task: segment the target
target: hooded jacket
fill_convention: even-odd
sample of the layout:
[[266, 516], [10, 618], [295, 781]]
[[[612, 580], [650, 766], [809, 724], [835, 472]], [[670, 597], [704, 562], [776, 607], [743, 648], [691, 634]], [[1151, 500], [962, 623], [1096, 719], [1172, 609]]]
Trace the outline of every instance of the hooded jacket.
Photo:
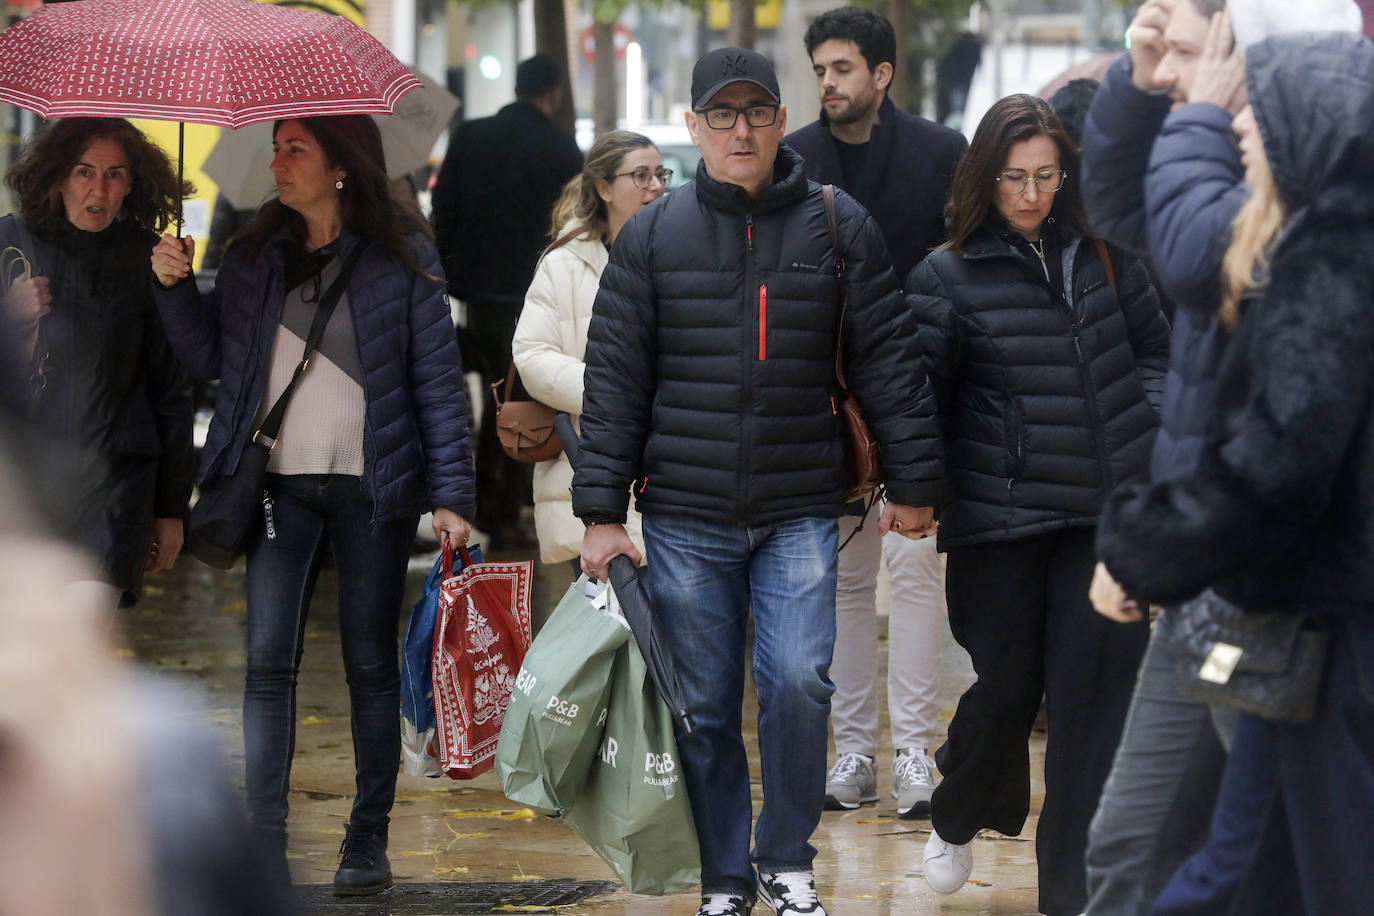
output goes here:
[[[639, 210], [619, 233], [602, 279], [588, 333], [580, 454], [573, 485], [574, 512], [585, 521], [623, 521], [632, 480], [641, 513], [681, 514], [750, 527], [808, 517], [837, 517], [844, 511], [845, 458], [842, 419], [836, 411], [835, 355], [841, 315], [841, 289], [820, 186], [806, 179], [801, 158], [784, 144], [777, 148], [773, 180], [754, 200], [739, 186], [715, 181], [700, 163], [695, 180]], [[892, 501], [913, 506], [933, 505], [942, 471], [935, 407], [919, 362], [914, 318], [905, 307], [876, 222], [844, 192], [836, 191], [836, 210], [848, 303], [842, 326], [846, 376], [878, 441]]]
[[1327, 614], [1374, 611], [1374, 381], [1374, 323], [1368, 316], [1374, 285], [1369, 259], [1374, 239], [1374, 44], [1363, 38], [1328, 33], [1285, 36], [1259, 42], [1246, 53], [1247, 86], [1276, 184], [1290, 217], [1270, 256], [1268, 281], [1244, 305], [1244, 315], [1219, 368], [1215, 426], [1192, 474], [1114, 496], [1105, 509], [1097, 547], [1110, 572], [1129, 592], [1147, 600], [1172, 603], [1187, 599], [1209, 585], [1246, 610], [1300, 610]]
[[[867, 167], [868, 198], [860, 202], [876, 220], [882, 232], [898, 279], [904, 279], [915, 265], [946, 238], [944, 208], [955, 169], [968, 144], [958, 131], [898, 109], [886, 96], [878, 109], [879, 123], [873, 127], [868, 144]], [[806, 177], [819, 183], [845, 187], [844, 177], [836, 147], [839, 142], [830, 132], [828, 119], [823, 109], [818, 120], [790, 134], [785, 141], [803, 158]]]
[[989, 225], [974, 234], [960, 251], [943, 247], [920, 264], [908, 282], [907, 300], [920, 321], [923, 358], [940, 406], [951, 499], [940, 515], [939, 547], [943, 550], [1093, 524], [1104, 499], [1114, 486], [1137, 479], [1145, 470], [1156, 427], [1170, 333], [1142, 263], [1127, 254], [1114, 257], [1115, 291], [1092, 242], [1072, 235], [1061, 240], [1064, 301], [1046, 281], [1040, 264], [1033, 264], [1010, 240], [1010, 235]]
[[[412, 237], [415, 260], [427, 276], [420, 276], [375, 244], [360, 258], [348, 283], [346, 300], [353, 324], [362, 373], [365, 404], [362, 485], [378, 521], [445, 507], [471, 519], [474, 511], [473, 480], [461, 366], [436, 251], [427, 239]], [[217, 276], [215, 290], [205, 303], [191, 281], [164, 290], [153, 280], [158, 306], [175, 350], [195, 377], [220, 380], [200, 469], [200, 481], [234, 473], [267, 388], [272, 349], [285, 298], [285, 245], [292, 244], [284, 229], [268, 240], [252, 260], [245, 251], [231, 247]], [[344, 258], [364, 240], [345, 229], [340, 236], [338, 257]]]

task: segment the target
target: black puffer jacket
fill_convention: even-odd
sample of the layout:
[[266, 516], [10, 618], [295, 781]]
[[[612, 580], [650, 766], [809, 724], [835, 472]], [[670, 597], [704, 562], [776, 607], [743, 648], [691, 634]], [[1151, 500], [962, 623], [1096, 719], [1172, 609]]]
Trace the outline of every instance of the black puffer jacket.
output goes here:
[[1269, 283], [1247, 304], [1218, 375], [1216, 427], [1192, 474], [1116, 495], [1105, 508], [1098, 549], [1110, 572], [1133, 594], [1157, 602], [1182, 602], [1208, 585], [1247, 610], [1296, 610], [1325, 613], [1374, 613], [1374, 325], [1369, 314], [1374, 297], [1374, 192], [1374, 43], [1354, 35], [1308, 34], [1269, 39], [1246, 50], [1248, 92], [1281, 197], [1293, 215], [1271, 255]]
[[192, 487], [192, 401], [188, 376], [173, 354], [150, 292], [149, 254], [157, 239], [152, 232], [121, 219], [99, 233], [81, 230], [62, 217], [45, 220], [22, 234], [13, 216], [0, 219], [0, 248], [13, 245], [27, 251], [36, 274], [49, 277], [53, 309], [40, 323], [39, 349], [48, 354], [46, 380], [32, 403], [34, 424], [58, 440], [74, 445], [81, 455], [79, 471], [63, 485], [78, 517], [64, 520], [64, 533], [76, 539], [100, 561], [104, 580], [124, 590], [123, 603], [132, 603], [139, 593], [153, 518], [182, 518]]
[[[637, 213], [618, 235], [602, 278], [588, 335], [580, 453], [573, 484], [573, 511], [584, 520], [623, 520], [632, 481], [640, 512], [691, 515], [729, 523], [760, 525], [810, 516], [838, 516], [843, 512], [844, 456], [841, 419], [834, 411], [834, 359], [840, 314], [840, 291], [820, 186], [806, 180], [799, 156], [783, 144], [778, 150], [774, 182], [752, 201], [739, 186], [715, 182], [700, 165], [695, 183], [676, 190]], [[838, 229], [845, 256], [849, 302], [843, 338], [848, 382], [864, 406], [888, 473], [890, 499], [908, 505], [931, 505], [942, 473], [933, 399], [920, 369], [914, 318], [905, 307], [875, 222], [849, 196], [837, 191]]]
[[922, 350], [941, 413], [951, 494], [940, 516], [940, 549], [1027, 536], [1067, 527], [1093, 525], [1106, 493], [1146, 471], [1167, 362], [1169, 329], [1142, 263], [1121, 252], [1112, 257], [1119, 295], [1114, 292], [1091, 241], [1071, 236], [1061, 244], [1062, 269], [1073, 304], [1060, 301], [1038, 264], [1032, 265], [1003, 233], [989, 226], [973, 236], [961, 251], [939, 249], [914, 270], [908, 282], [908, 301], [921, 323]]

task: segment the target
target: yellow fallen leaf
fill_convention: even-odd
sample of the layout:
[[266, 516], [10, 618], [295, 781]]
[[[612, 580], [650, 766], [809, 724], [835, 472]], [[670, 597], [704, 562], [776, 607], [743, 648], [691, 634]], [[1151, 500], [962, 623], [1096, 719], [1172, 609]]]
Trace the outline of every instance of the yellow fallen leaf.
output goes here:
[[486, 832], [461, 833], [453, 832], [452, 836], [456, 838], [465, 839], [479, 839], [492, 837], [493, 834]]
[[117, 658], [122, 658], [126, 659], [135, 657], [135, 652], [129, 648], [119, 648], [114, 650], [113, 655]]
[[393, 855], [398, 855], [403, 857], [424, 856], [432, 856], [438, 854], [438, 850], [404, 850], [391, 853]]
[[539, 816], [534, 811], [528, 808], [516, 809], [518, 810], [502, 809], [469, 811], [455, 810], [448, 811], [447, 816], [455, 818], [495, 818], [509, 821], [532, 820]]
[[523, 873], [511, 876], [510, 880], [515, 881], [529, 882], [546, 880], [543, 876], [535, 875], [530, 875]]
[[973, 879], [968, 879], [968, 883], [972, 884], [976, 886], [985, 887], [990, 887], [992, 886], [990, 882]]
[[871, 900], [878, 899], [875, 895], [863, 894], [864, 895], [859, 895], [854, 899], [863, 900]]
[[328, 724], [329, 720], [312, 715], [308, 715], [300, 720], [300, 724], [305, 725], [313, 725]]
[[469, 873], [469, 868], [465, 866], [440, 866], [431, 870], [437, 874], [465, 874]]
[[227, 614], [246, 614], [246, 599], [239, 599], [219, 605], [219, 612]]
[[341, 836], [345, 835], [345, 831], [343, 829], [335, 828], [328, 828], [323, 831], [326, 835], [330, 835]]
[[556, 905], [545, 906], [537, 905], [522, 905], [504, 904], [493, 908], [494, 911], [510, 911], [544, 913], [552, 913], [571, 905], [560, 906]]

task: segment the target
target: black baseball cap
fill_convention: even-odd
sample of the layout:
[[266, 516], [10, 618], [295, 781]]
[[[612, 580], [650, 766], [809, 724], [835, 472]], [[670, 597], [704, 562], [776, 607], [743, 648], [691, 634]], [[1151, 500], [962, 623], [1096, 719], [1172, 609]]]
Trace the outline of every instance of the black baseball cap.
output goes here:
[[709, 51], [696, 62], [693, 69], [691, 92], [692, 105], [693, 109], [701, 109], [724, 87], [736, 82], [748, 82], [758, 86], [767, 92], [775, 103], [780, 103], [780, 93], [777, 78], [772, 67], [764, 56], [754, 51], [737, 47], [725, 47]]

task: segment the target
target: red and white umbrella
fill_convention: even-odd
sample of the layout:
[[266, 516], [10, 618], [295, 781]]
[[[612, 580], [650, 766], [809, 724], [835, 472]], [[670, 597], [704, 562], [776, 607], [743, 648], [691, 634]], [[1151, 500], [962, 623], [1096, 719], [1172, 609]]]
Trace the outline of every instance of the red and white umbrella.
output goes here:
[[42, 118], [79, 116], [144, 118], [205, 123], [234, 128], [259, 121], [333, 114], [390, 113], [401, 94], [421, 84], [379, 41], [343, 17], [248, 0], [77, 0], [44, 6], [0, 34], [0, 100], [37, 112]]

